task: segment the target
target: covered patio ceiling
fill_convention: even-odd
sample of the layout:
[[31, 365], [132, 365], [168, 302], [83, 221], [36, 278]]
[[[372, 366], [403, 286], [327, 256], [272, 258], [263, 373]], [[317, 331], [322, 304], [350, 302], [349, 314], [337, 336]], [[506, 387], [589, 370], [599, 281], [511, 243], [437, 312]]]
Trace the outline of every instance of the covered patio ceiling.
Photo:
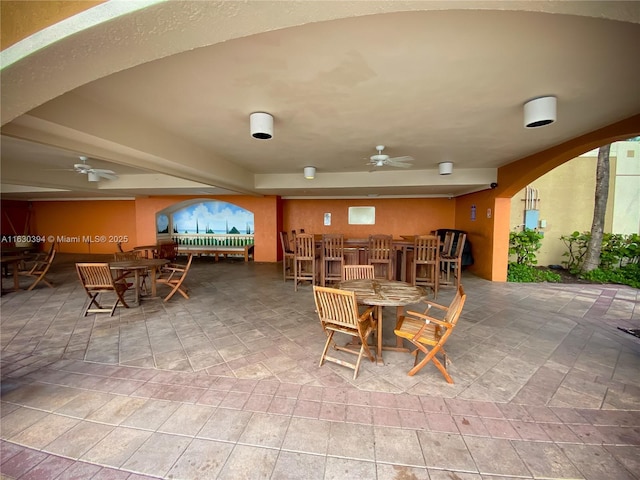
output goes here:
[[[2, 51], [2, 101], [1, 186], [3, 199], [82, 198], [231, 194], [278, 195], [288, 198], [453, 197], [489, 188], [501, 166], [640, 113], [640, 4], [633, 2], [216, 2], [180, 2], [148, 1], [145, 8], [108, 1]], [[523, 126], [523, 103], [541, 96], [557, 96], [557, 122], [532, 130]], [[249, 117], [252, 112], [267, 112], [274, 117], [273, 138], [263, 141], [250, 136]], [[409, 168], [368, 165], [377, 145], [385, 145], [385, 155], [414, 157]], [[112, 170], [119, 178], [94, 182], [72, 168], [83, 154], [92, 168]], [[453, 175], [438, 175], [439, 162], [453, 162]], [[305, 165], [317, 168], [313, 181], [302, 177]]]

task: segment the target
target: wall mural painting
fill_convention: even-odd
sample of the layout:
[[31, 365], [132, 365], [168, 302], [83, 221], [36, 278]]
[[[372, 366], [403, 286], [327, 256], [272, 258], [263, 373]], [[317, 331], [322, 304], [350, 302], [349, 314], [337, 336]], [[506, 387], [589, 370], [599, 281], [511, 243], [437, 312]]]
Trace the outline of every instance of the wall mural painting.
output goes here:
[[[172, 233], [177, 234], [254, 234], [254, 214], [247, 210], [227, 202], [217, 201], [208, 201], [189, 205], [173, 213], [171, 221]], [[158, 219], [158, 231], [161, 227], [159, 214]]]

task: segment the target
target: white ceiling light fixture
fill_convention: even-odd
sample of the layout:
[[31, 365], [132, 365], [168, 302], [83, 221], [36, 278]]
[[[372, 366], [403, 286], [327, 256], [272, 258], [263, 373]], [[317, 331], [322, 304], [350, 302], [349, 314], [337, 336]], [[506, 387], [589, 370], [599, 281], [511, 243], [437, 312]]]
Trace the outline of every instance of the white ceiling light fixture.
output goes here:
[[273, 138], [273, 116], [267, 113], [261, 112], [255, 112], [250, 115], [250, 131], [253, 138], [263, 140], [267, 140]]
[[305, 179], [313, 179], [315, 178], [316, 168], [312, 166], [306, 166], [308, 167], [304, 167], [304, 175]]
[[453, 170], [453, 163], [451, 162], [442, 162], [438, 164], [439, 174], [442, 175], [448, 175], [452, 174]]
[[555, 96], [546, 96], [533, 99], [524, 104], [524, 128], [538, 128], [555, 122], [556, 118], [557, 100]]

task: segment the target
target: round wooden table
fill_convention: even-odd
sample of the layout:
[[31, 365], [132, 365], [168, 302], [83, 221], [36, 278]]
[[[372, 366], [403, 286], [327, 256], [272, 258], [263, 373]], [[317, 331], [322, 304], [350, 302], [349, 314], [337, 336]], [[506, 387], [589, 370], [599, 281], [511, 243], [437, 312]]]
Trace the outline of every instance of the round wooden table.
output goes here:
[[382, 349], [408, 351], [402, 345], [402, 338], [396, 338], [396, 346], [382, 346], [382, 328], [383, 324], [382, 311], [384, 306], [396, 306], [396, 318], [401, 315], [403, 307], [424, 301], [427, 297], [427, 292], [422, 286], [415, 286], [406, 282], [376, 278], [377, 279], [361, 279], [345, 281], [337, 284], [337, 288], [355, 292], [358, 303], [376, 307], [377, 327], [377, 364], [383, 364]]
[[110, 268], [113, 270], [130, 270], [134, 271], [135, 281], [135, 286], [136, 302], [139, 303], [140, 297], [140, 270], [150, 270], [151, 286], [151, 298], [156, 297], [156, 279], [158, 268], [169, 263], [169, 260], [165, 259], [153, 259], [141, 258], [139, 259], [110, 262]]

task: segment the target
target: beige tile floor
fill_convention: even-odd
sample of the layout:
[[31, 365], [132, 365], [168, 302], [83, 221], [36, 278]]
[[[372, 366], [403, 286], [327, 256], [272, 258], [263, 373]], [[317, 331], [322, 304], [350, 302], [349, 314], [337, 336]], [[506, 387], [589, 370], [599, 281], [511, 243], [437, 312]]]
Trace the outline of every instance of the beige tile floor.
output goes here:
[[[79, 317], [85, 298], [72, 266], [80, 257], [61, 253], [50, 275], [56, 286], [5, 294], [1, 298], [1, 373], [0, 478], [5, 479], [270, 479], [539, 479], [640, 479], [640, 340], [617, 328], [640, 328], [640, 295], [637, 289], [607, 285], [536, 285], [492, 283], [466, 274], [463, 281], [469, 298], [458, 326], [447, 345], [455, 385], [449, 385], [431, 364], [414, 377], [405, 375], [413, 361], [407, 353], [385, 352], [383, 367], [365, 361], [355, 382], [350, 371], [337, 365], [317, 366], [324, 338], [315, 313], [310, 285], [304, 285], [295, 294], [292, 282], [283, 283], [279, 265], [196, 259], [188, 281], [192, 296], [189, 301], [176, 296], [167, 304], [145, 297], [138, 307], [120, 308], [113, 318], [103, 314]], [[437, 301], [448, 303], [453, 291], [442, 290]], [[392, 322], [386, 321], [385, 340], [392, 341]], [[385, 318], [392, 318], [395, 311], [385, 309]]]

